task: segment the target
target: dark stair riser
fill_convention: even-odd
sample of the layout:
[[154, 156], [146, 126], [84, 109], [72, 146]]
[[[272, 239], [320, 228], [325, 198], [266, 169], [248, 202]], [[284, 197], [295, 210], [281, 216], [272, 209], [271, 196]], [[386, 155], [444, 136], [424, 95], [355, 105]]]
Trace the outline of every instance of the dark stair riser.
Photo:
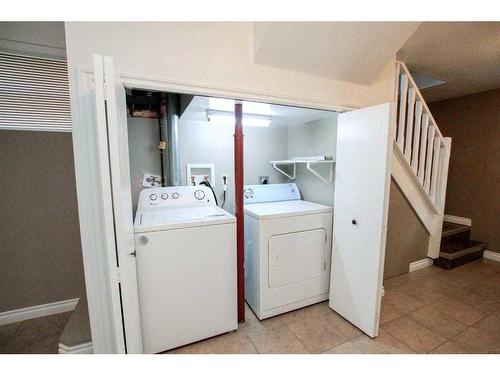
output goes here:
[[442, 238], [441, 243], [441, 248], [458, 242], [462, 242], [465, 243], [469, 241], [470, 237], [470, 228], [469, 230], [462, 232], [446, 236]]
[[434, 265], [444, 269], [449, 270], [481, 258], [483, 257], [484, 250], [481, 250], [474, 253], [463, 256], [457, 259], [452, 260], [443, 258], [438, 258], [433, 261]]
[[440, 252], [440, 257], [434, 260], [434, 265], [444, 269], [449, 270], [481, 258], [483, 257], [484, 250], [486, 249], [486, 244], [476, 241], [470, 240], [470, 227], [460, 225], [444, 223], [443, 234], [441, 241]]

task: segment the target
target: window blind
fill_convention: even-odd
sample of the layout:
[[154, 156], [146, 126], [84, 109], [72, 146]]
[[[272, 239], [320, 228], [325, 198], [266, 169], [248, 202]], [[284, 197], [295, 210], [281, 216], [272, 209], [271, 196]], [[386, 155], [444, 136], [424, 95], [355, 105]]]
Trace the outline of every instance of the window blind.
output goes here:
[[67, 65], [65, 61], [5, 53], [0, 53], [0, 129], [51, 131], [71, 131], [71, 117]]

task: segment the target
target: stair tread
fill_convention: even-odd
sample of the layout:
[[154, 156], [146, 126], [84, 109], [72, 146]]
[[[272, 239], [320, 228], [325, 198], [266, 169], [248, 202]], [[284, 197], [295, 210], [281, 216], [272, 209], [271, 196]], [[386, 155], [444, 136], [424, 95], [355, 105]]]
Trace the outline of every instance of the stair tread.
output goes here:
[[453, 243], [444, 245], [440, 250], [440, 257], [448, 259], [454, 259], [476, 252], [484, 250], [488, 244], [482, 242], [471, 240], [467, 240], [469, 241], [457, 242]]
[[459, 224], [447, 222], [443, 222], [442, 237], [445, 237], [464, 232], [470, 231], [471, 227], [466, 225]]

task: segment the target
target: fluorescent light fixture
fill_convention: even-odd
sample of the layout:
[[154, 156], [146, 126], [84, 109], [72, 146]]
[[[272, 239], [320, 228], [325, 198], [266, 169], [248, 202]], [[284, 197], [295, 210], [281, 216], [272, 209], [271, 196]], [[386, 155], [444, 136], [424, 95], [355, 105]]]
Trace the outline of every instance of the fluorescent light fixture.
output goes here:
[[[235, 116], [234, 112], [224, 111], [208, 110], [206, 111], [207, 121], [210, 123], [216, 125], [235, 125]], [[248, 114], [244, 113], [242, 123], [243, 121], [243, 126], [264, 127], [269, 127], [271, 124], [272, 118], [271, 116], [252, 114]]]
[[[244, 113], [255, 114], [270, 116], [272, 115], [272, 109], [270, 104], [264, 103], [255, 102], [247, 101], [242, 101], [243, 111]], [[233, 112], [234, 110], [235, 100], [230, 99], [216, 98], [209, 98], [209, 109], [217, 111]]]

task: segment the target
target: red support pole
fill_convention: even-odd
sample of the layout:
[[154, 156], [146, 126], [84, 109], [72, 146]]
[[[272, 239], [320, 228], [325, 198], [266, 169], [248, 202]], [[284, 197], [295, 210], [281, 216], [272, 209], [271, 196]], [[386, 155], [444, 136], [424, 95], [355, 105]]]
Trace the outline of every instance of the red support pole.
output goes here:
[[242, 103], [235, 103], [235, 121], [234, 144], [234, 157], [235, 179], [235, 215], [237, 220], [236, 224], [237, 230], [237, 275], [238, 307], [238, 321], [243, 322], [245, 318], [244, 273], [244, 201], [243, 197], [244, 183], [244, 144], [243, 140], [242, 113]]

